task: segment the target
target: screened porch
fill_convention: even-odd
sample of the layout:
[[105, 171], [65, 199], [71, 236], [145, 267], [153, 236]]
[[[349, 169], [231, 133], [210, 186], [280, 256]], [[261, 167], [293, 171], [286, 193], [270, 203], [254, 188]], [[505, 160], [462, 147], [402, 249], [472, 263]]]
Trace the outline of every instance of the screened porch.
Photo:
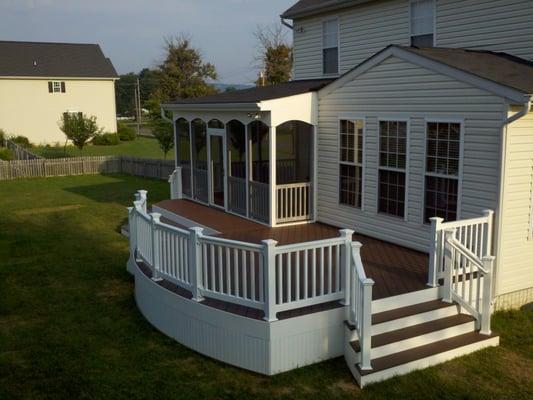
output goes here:
[[313, 220], [314, 197], [313, 192], [314, 170], [314, 126], [306, 122], [295, 120], [287, 121], [275, 126], [270, 126], [257, 118], [248, 123], [237, 119], [231, 119], [226, 122], [216, 119], [195, 118], [191, 119], [180, 117], [175, 120], [176, 165], [179, 176], [174, 178], [180, 187], [176, 192], [181, 196], [272, 226]]

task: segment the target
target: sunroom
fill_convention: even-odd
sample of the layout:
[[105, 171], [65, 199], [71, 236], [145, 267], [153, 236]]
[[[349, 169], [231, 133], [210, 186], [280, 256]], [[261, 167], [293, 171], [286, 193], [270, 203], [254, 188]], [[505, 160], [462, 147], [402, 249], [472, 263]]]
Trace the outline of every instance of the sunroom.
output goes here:
[[308, 80], [291, 82], [273, 87], [262, 87], [175, 102], [163, 105], [163, 109], [172, 113], [175, 131], [176, 171], [172, 176], [173, 198], [185, 198], [230, 212], [270, 226], [311, 221], [315, 219], [316, 160], [317, 90], [325, 85], [330, 80]]

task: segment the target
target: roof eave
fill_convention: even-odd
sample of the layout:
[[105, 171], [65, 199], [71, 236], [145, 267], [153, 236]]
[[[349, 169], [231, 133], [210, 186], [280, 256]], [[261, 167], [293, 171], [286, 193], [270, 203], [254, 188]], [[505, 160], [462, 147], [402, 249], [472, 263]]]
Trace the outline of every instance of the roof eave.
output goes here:
[[337, 0], [331, 0], [329, 2], [314, 6], [306, 8], [296, 12], [285, 12], [279, 16], [284, 19], [291, 19], [293, 20], [299, 18], [310, 16], [321, 13], [349, 7], [368, 2], [373, 0], [348, 0], [341, 2]]
[[200, 111], [260, 111], [260, 102], [249, 102], [247, 103], [167, 103], [161, 104], [162, 108], [167, 111], [191, 110]]

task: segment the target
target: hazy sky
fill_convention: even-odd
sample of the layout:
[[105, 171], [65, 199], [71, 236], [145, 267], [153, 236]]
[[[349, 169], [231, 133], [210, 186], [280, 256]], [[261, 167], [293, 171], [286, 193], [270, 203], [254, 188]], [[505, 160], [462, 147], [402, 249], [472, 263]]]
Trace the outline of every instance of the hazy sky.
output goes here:
[[146, 66], [153, 67], [162, 57], [163, 38], [173, 34], [186, 33], [192, 36], [194, 46], [201, 49], [205, 59], [215, 64], [220, 76], [219, 81], [226, 83], [250, 83], [256, 74], [253, 64], [255, 38], [253, 33], [257, 25], [277, 22], [281, 13], [297, 0], [84, 0], [0, 0], [0, 40], [48, 41], [98, 43], [104, 52], [112, 61], [119, 73], [136, 72]]

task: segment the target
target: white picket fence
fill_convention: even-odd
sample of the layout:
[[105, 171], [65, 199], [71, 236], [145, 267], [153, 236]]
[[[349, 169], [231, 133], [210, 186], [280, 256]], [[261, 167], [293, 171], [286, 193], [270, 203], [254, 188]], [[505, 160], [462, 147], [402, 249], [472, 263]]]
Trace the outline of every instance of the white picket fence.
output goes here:
[[[349, 292], [352, 287], [357, 291], [356, 275], [351, 276], [353, 252], [359, 253], [359, 247], [352, 248], [352, 230], [341, 230], [339, 237], [323, 240], [279, 246], [275, 240], [265, 239], [260, 245], [204, 235], [201, 228], [182, 229], [161, 222], [159, 214], [146, 212], [146, 191], [139, 191], [133, 206], [129, 208], [130, 244], [131, 257], [142, 261], [150, 267], [153, 279], [164, 279], [192, 292], [193, 299], [201, 301], [204, 296], [265, 311], [264, 320], [277, 321], [277, 313], [285, 311], [343, 299], [345, 305], [350, 302]], [[359, 300], [367, 303], [371, 300], [366, 289], [365, 296]], [[362, 271], [362, 263], [356, 269]], [[369, 305], [365, 303], [365, 310], [369, 309]], [[361, 321], [360, 326], [367, 322]]]

